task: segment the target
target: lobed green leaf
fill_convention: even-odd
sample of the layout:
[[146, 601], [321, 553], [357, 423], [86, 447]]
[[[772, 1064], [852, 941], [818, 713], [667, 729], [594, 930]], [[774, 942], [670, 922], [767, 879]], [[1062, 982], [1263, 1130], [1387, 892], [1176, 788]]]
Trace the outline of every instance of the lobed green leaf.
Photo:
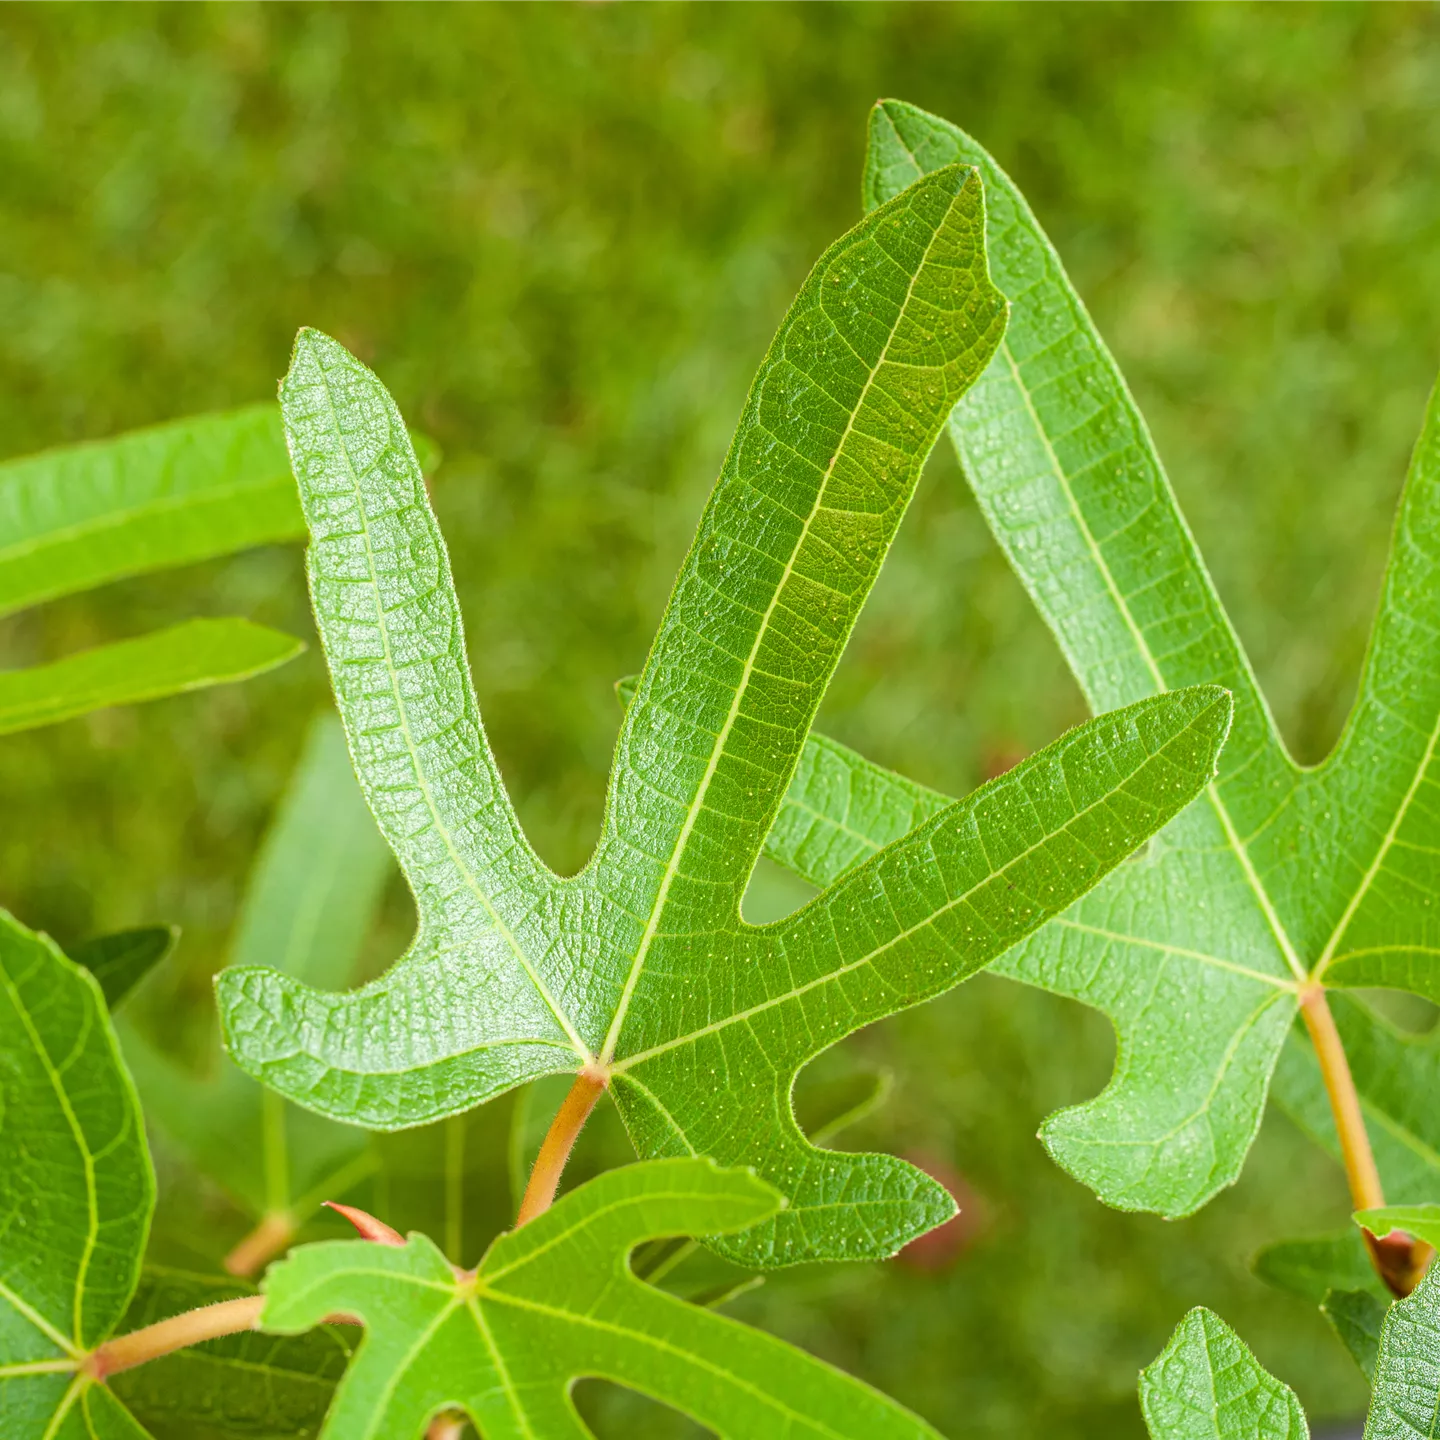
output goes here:
[[789, 1345], [646, 1285], [631, 1273], [627, 1257], [637, 1244], [666, 1235], [736, 1231], [753, 1224], [782, 1203], [780, 1195], [748, 1172], [718, 1169], [708, 1161], [672, 1159], [611, 1171], [573, 1192], [528, 1225], [495, 1241], [475, 1273], [454, 1271], [432, 1243], [419, 1234], [397, 1248], [356, 1241], [304, 1246], [271, 1270], [265, 1281], [264, 1327], [286, 1333], [302, 1331], [333, 1311], [357, 1315], [366, 1331], [337, 1395], [321, 1440], [418, 1440], [432, 1416], [458, 1408], [490, 1439], [588, 1437], [570, 1394], [582, 1375], [608, 1379], [671, 1405], [727, 1440], [767, 1435], [885, 1440], [937, 1435], [926, 1423], [873, 1390]]
[[112, 1334], [126, 1309], [137, 1280], [154, 1202], [154, 1182], [137, 1099], [119, 1056], [97, 981], [62, 955], [52, 942], [0, 911], [0, 1411], [9, 1440], [143, 1440], [143, 1431], [106, 1389], [91, 1384], [79, 1369], [83, 1356]]
[[801, 756], [812, 718], [945, 417], [995, 349], [1005, 312], [985, 269], [982, 193], [973, 172], [956, 166], [927, 177], [867, 219], [820, 258], [769, 350], [621, 728], [601, 841], [587, 869], [567, 881], [546, 872], [522, 835], [480, 726], [447, 559], [398, 412], [377, 379], [330, 339], [303, 332], [281, 397], [311, 539], [309, 563], [316, 614], [361, 782], [415, 893], [421, 922], [411, 951], [379, 982], [348, 996], [325, 995], [270, 971], [232, 969], [218, 981], [229, 1046], [242, 1067], [302, 1105], [381, 1129], [453, 1115], [530, 1077], [599, 1068], [642, 1157], [701, 1154], [754, 1167], [781, 1187], [791, 1204], [749, 1236], [715, 1243], [746, 1265], [885, 1255], [953, 1213], [953, 1200], [927, 1175], [891, 1157], [820, 1151], [799, 1131], [789, 1103], [795, 1074], [815, 1054], [857, 1027], [944, 990], [986, 964], [1097, 881], [1204, 787], [1229, 722], [1229, 700], [1215, 689], [1153, 699], [1065, 738], [1033, 763], [913, 832], [784, 922], [756, 928], [740, 920], [741, 895]]
[[[891, 100], [873, 114], [865, 198], [874, 205], [936, 166], [975, 164], [986, 178], [987, 240], [996, 281], [1012, 300], [1012, 321], [994, 362], [949, 418], [949, 432], [981, 510], [1094, 705], [1107, 706], [1201, 682], [1223, 685], [1235, 695], [1235, 727], [1205, 801], [1182, 814], [1136, 863], [1123, 867], [1042, 932], [1018, 945], [996, 968], [1005, 974], [1102, 1009], [1118, 1030], [1116, 1070], [1102, 1096], [1049, 1118], [1041, 1134], [1054, 1157], [1110, 1204], [1175, 1216], [1191, 1212], [1236, 1178], [1259, 1125], [1270, 1078], [1304, 983], [1403, 985], [1427, 994], [1435, 893], [1435, 746], [1440, 720], [1440, 394], [1432, 398], [1401, 503], [1380, 608], [1355, 707], [1340, 743], [1324, 765], [1303, 771], [1287, 756], [1124, 381], [1024, 198], [984, 150], [951, 123]], [[937, 801], [817, 736], [767, 851], [811, 879], [888, 840]]]

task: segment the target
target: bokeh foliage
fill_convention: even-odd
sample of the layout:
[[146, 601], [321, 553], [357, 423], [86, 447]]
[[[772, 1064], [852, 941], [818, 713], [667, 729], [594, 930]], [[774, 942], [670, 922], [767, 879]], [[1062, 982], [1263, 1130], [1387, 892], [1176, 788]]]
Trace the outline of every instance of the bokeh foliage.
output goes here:
[[[11, 454], [272, 394], [298, 324], [324, 327], [377, 367], [406, 413], [445, 449], [433, 496], [455, 556], [478, 689], [497, 756], [543, 856], [573, 869], [592, 844], [618, 713], [610, 683], [637, 668], [766, 339], [819, 248], [857, 218], [866, 109], [893, 93], [957, 120], [1007, 165], [1051, 233], [1140, 398], [1195, 530], [1299, 758], [1322, 755], [1350, 702], [1408, 447], [1440, 352], [1440, 12], [1421, 6], [402, 6], [10, 6], [0, 16], [0, 452]], [[1044, 1112], [1094, 1091], [1109, 1069], [1106, 1027], [1059, 1002], [987, 978], [860, 1041], [901, 1073], [897, 1095], [853, 1140], [943, 1159], [982, 1197], [978, 1235], [951, 1268], [820, 1271], [771, 1283], [739, 1308], [848, 1365], [958, 1434], [1140, 1435], [1132, 1379], [1192, 1302], [1224, 1313], [1315, 1415], [1358, 1407], [1361, 1387], [1318, 1320], [1245, 1275], [1247, 1252], [1275, 1235], [1340, 1224], [1344, 1200], [1328, 1164], [1277, 1118], [1237, 1190], [1180, 1225], [1107, 1212], [1046, 1162], [1032, 1133]], [[209, 988], [255, 843], [326, 691], [316, 651], [260, 681], [0, 741], [0, 903], [64, 941], [152, 919], [184, 926], [180, 954], [135, 997], [135, 1017], [180, 1051], [204, 1042]], [[826, 731], [952, 794], [1083, 716], [1078, 694], [944, 454], [938, 456], [824, 708]], [[0, 665], [27, 664], [194, 614], [239, 613], [305, 635], [310, 629], [298, 551], [276, 548], [59, 602], [0, 625]], [[396, 954], [409, 922], [398, 892], [373, 947], [374, 964]]]

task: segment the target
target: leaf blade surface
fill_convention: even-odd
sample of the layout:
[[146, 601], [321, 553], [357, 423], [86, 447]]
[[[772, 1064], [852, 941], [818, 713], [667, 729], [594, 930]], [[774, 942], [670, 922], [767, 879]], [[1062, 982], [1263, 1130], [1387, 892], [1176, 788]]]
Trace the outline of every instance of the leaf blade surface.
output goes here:
[[923, 1421], [859, 1382], [779, 1341], [637, 1281], [628, 1266], [627, 1253], [643, 1241], [692, 1230], [734, 1230], [752, 1223], [780, 1203], [776, 1192], [745, 1172], [718, 1170], [707, 1161], [654, 1161], [607, 1173], [559, 1201], [550, 1211], [493, 1244], [474, 1277], [454, 1273], [431, 1243], [417, 1234], [401, 1249], [351, 1241], [303, 1247], [269, 1273], [264, 1326], [287, 1332], [303, 1329], [335, 1309], [359, 1315], [367, 1331], [340, 1389], [321, 1440], [414, 1440], [434, 1413], [462, 1407], [489, 1438], [588, 1436], [568, 1393], [575, 1379], [592, 1374], [637, 1389], [678, 1409], [730, 1440], [768, 1434], [884, 1440], [936, 1435]]

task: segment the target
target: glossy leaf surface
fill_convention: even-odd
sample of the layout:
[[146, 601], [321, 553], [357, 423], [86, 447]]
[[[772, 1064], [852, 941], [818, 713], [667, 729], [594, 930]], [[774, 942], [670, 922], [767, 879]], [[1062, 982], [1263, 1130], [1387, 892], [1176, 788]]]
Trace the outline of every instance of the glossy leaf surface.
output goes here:
[[678, 1300], [634, 1278], [627, 1255], [638, 1244], [664, 1235], [737, 1231], [756, 1223], [783, 1202], [776, 1192], [747, 1172], [719, 1170], [706, 1160], [670, 1160], [613, 1170], [570, 1194], [528, 1225], [495, 1241], [475, 1274], [454, 1271], [429, 1239], [413, 1234], [402, 1248], [350, 1240], [302, 1247], [268, 1273], [263, 1323], [268, 1330], [301, 1331], [334, 1311], [358, 1315], [366, 1329], [323, 1432], [324, 1440], [418, 1440], [433, 1414], [463, 1408], [487, 1439], [587, 1437], [569, 1394], [579, 1376], [600, 1376], [664, 1401], [727, 1440], [773, 1435], [905, 1440], [937, 1434], [923, 1421], [852, 1378], [769, 1336]]
[[305, 648], [301, 640], [239, 618], [193, 620], [137, 638], [112, 643], [27, 669], [0, 672], [0, 735], [43, 726], [107, 707], [152, 700], [195, 689], [250, 678], [287, 661]]
[[0, 911], [0, 1410], [7, 1440], [133, 1440], [144, 1433], [107, 1390], [90, 1384], [77, 1370], [82, 1358], [116, 1329], [134, 1291], [153, 1207], [154, 1185], [137, 1099], [119, 1057], [98, 984], [49, 942]]
[[[979, 166], [990, 198], [986, 233], [996, 281], [1012, 302], [1012, 321], [995, 361], [950, 418], [949, 433], [985, 517], [1097, 709], [1201, 682], [1222, 684], [1235, 695], [1236, 721], [1215, 785], [1142, 856], [1001, 962], [1001, 972], [1098, 1007], [1118, 1030], [1117, 1069], [1102, 1096], [1050, 1118], [1041, 1134], [1054, 1157], [1110, 1204], [1176, 1216], [1191, 1212], [1236, 1178], [1258, 1126], [1271, 1073], [1305, 982], [1403, 984], [1428, 994], [1424, 968], [1436, 915], [1434, 750], [1440, 714], [1440, 405], [1433, 396], [1403, 497], [1374, 633], [1352, 717], [1326, 763], [1303, 771], [1288, 756], [1178, 508], [1141, 416], [1050, 244], [1019, 192], [981, 147], [949, 123], [898, 102], [882, 102], [873, 114], [865, 196], [874, 205], [934, 167], [960, 162]], [[837, 826], [882, 843], [914, 813], [915, 792], [816, 753], [817, 791], [792, 794], [807, 854], [781, 835], [769, 852], [794, 864], [845, 846]], [[845, 819], [852, 792], [860, 798], [854, 820]]]
[[1308, 1440], [1309, 1430], [1297, 1398], [1288, 1387], [1267, 1373], [1232, 1329], [1214, 1313], [1198, 1306], [1181, 1321], [1164, 1352], [1140, 1374], [1140, 1403], [1153, 1440]]

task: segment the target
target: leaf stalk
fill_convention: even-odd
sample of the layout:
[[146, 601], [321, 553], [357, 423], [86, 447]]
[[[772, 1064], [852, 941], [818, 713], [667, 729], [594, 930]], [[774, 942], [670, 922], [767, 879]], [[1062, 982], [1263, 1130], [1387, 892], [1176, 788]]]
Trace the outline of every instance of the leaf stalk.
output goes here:
[[[1299, 990], [1301, 1011], [1318, 1060], [1331, 1107], [1354, 1210], [1384, 1208], [1383, 1189], [1348, 1060], [1322, 985], [1311, 983]], [[1430, 1247], [1397, 1230], [1384, 1238], [1362, 1229], [1373, 1266], [1384, 1284], [1401, 1299], [1417, 1286], [1434, 1252]]]
[[244, 1236], [224, 1258], [223, 1267], [227, 1273], [237, 1277], [248, 1278], [254, 1275], [270, 1261], [288, 1249], [298, 1230], [294, 1217], [286, 1211], [268, 1212], [251, 1231]]
[[554, 1201], [562, 1174], [577, 1138], [609, 1082], [609, 1071], [586, 1066], [578, 1075], [543, 1140], [520, 1206], [516, 1222], [517, 1229], [550, 1208]]

